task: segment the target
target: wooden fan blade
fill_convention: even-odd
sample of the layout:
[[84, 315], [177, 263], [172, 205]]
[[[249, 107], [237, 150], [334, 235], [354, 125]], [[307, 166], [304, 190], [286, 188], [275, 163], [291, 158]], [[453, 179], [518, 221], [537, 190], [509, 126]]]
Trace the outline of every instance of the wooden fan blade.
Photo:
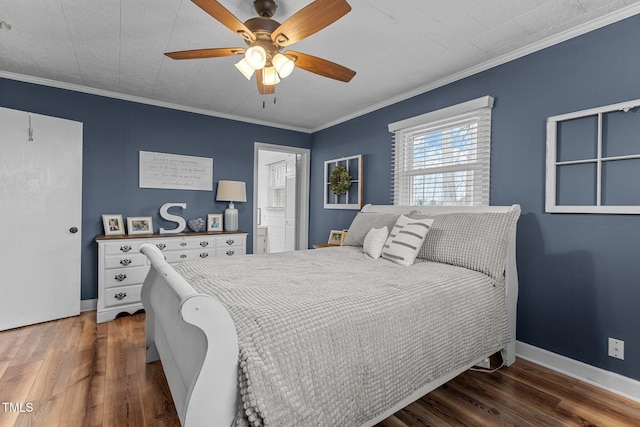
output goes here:
[[295, 66], [316, 74], [333, 79], [345, 82], [348, 82], [355, 76], [356, 72], [343, 66], [321, 58], [298, 52], [288, 51], [284, 54], [295, 62]]
[[165, 55], [175, 60], [208, 58], [223, 57], [244, 54], [245, 50], [244, 48], [212, 48], [208, 49], [200, 49], [180, 51], [171, 52], [165, 53]]
[[264, 85], [263, 83], [263, 79], [262, 70], [257, 70], [255, 74], [259, 93], [262, 95], [267, 95], [276, 93], [275, 92], [275, 85]]
[[323, 29], [339, 19], [351, 10], [350, 5], [344, 0], [316, 0], [311, 3], [290, 17], [283, 23], [272, 33], [271, 37], [274, 42], [281, 46], [287, 46], [303, 39]]
[[194, 3], [210, 15], [235, 33], [248, 40], [255, 41], [256, 37], [254, 33], [248, 28], [236, 17], [217, 1], [215, 0], [192, 0]]

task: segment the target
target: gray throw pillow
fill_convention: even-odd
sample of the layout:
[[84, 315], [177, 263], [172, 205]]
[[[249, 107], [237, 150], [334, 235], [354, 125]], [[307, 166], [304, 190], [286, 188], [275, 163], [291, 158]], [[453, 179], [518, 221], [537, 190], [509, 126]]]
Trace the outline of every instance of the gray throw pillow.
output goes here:
[[497, 280], [502, 280], [504, 276], [506, 255], [510, 236], [515, 227], [520, 214], [519, 207], [508, 212], [456, 213], [433, 215], [425, 215], [415, 211], [411, 212], [408, 216], [415, 219], [434, 218], [433, 223], [418, 254], [418, 258], [436, 262], [446, 263], [474, 270], [485, 274]]
[[388, 231], [392, 229], [397, 220], [400, 215], [396, 214], [378, 213], [366, 213], [360, 212], [354, 219], [348, 231], [347, 236], [343, 244], [349, 246], [363, 246], [364, 240], [369, 231], [374, 228], [378, 228], [387, 227]]

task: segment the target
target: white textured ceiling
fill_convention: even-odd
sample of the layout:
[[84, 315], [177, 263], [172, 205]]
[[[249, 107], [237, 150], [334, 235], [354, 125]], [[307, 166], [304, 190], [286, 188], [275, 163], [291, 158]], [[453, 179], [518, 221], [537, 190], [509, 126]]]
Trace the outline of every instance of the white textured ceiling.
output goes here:
[[[244, 47], [244, 41], [188, 0], [1, 0], [0, 20], [9, 23], [12, 29], [0, 29], [0, 76], [34, 81], [51, 80], [50, 84], [96, 93], [141, 100], [222, 116], [306, 131], [316, 130], [380, 106], [543, 47], [586, 31], [640, 12], [640, 0], [348, 0], [353, 10], [334, 24], [289, 48], [340, 63], [358, 72], [350, 83], [337, 82], [299, 69], [276, 86], [276, 97], [259, 95], [254, 81], [248, 81], [233, 67], [238, 57], [175, 61], [164, 56], [163, 52], [214, 47]], [[255, 16], [251, 0], [220, 0], [222, 4], [242, 21]], [[281, 0], [274, 19], [281, 22], [307, 4], [310, 0]]]

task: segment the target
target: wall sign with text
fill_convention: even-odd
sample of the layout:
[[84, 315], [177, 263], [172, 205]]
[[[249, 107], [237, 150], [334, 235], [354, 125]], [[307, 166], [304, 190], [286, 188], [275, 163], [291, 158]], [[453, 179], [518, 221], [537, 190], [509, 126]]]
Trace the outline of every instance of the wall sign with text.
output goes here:
[[146, 188], [190, 190], [213, 191], [213, 158], [208, 158], [153, 152], [139, 151], [139, 188]]

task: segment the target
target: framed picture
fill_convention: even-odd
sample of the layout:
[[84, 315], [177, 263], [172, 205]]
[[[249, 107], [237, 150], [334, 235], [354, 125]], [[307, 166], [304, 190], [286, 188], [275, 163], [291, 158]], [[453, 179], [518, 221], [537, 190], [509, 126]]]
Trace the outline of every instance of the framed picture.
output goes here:
[[102, 217], [105, 235], [125, 235], [125, 228], [121, 214], [103, 214]]
[[127, 217], [127, 227], [129, 235], [144, 234], [152, 234], [153, 232], [152, 217]]
[[207, 231], [223, 231], [223, 214], [208, 214], [207, 219], [208, 217], [207, 224]]
[[331, 230], [328, 242], [328, 244], [332, 245], [336, 245], [338, 246], [342, 245], [345, 232], [342, 230]]

